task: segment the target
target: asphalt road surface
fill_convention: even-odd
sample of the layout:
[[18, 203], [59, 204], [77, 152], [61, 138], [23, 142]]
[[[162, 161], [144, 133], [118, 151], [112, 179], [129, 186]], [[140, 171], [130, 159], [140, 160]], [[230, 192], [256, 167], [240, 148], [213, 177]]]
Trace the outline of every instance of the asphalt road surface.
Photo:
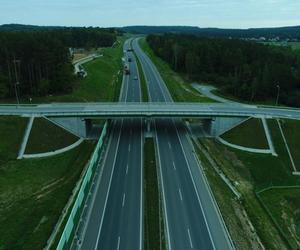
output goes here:
[[[169, 249], [231, 249], [232, 247], [221, 217], [216, 207], [214, 202], [194, 154], [192, 145], [187, 137], [187, 133], [183, 124], [180, 120], [170, 119], [157, 119], [153, 122], [156, 129], [156, 143], [158, 150], [160, 167], [160, 179], [162, 186], [164, 209], [168, 245]], [[172, 99], [167, 88], [154, 65], [139, 47], [137, 40], [134, 40], [134, 49], [141, 62], [144, 71], [151, 102], [172, 102]]]
[[[142, 190], [142, 152], [142, 140], [143, 136], [141, 119], [132, 119], [130, 120], [118, 120], [113, 123], [113, 128], [101, 178], [95, 196], [82, 240], [81, 249], [88, 250], [94, 249], [109, 250], [111, 249], [116, 250], [120, 249], [129, 250], [142, 249], [143, 241], [143, 213]], [[139, 81], [133, 79], [138, 75], [136, 63], [132, 52], [125, 52], [127, 62], [129, 57], [133, 58], [130, 64], [131, 74], [124, 77], [120, 100], [124, 102], [137, 102], [141, 101], [141, 93]], [[130, 39], [124, 46], [124, 51], [129, 48]]]

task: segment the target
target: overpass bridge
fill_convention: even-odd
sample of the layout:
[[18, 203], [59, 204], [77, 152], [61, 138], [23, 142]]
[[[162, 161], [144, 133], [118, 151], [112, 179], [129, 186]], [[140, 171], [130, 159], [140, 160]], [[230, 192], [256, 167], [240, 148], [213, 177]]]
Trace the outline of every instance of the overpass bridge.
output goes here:
[[227, 117], [246, 117], [267, 118], [300, 119], [300, 109], [255, 106], [249, 105], [242, 105], [219, 103], [59, 103], [55, 104], [25, 105], [0, 105], [0, 115], [11, 116], [9, 115], [20, 116], [29, 116], [64, 117], [77, 117], [89, 119], [90, 118], [130, 118], [134, 117], [155, 118], [168, 118], [172, 117], [185, 118], [204, 118]]
[[59, 103], [55, 104], [25, 105], [0, 105], [0, 115], [10, 116], [35, 117], [44, 117], [57, 125], [82, 138], [97, 138], [97, 130], [101, 131], [100, 127], [93, 123], [93, 119], [111, 119], [140, 117], [144, 118], [147, 125], [147, 130], [150, 131], [150, 122], [151, 118], [195, 118], [201, 120], [201, 126], [193, 125], [197, 131], [209, 137], [216, 137], [236, 126], [249, 117], [262, 118], [271, 118], [300, 119], [300, 109], [289, 109], [270, 107], [260, 107], [248, 105], [242, 105], [219, 103]]

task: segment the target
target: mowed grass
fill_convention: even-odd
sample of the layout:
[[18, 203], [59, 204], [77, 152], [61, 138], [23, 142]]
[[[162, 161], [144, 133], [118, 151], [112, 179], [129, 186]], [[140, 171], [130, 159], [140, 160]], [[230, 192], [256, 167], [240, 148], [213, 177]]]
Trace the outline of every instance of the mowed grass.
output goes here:
[[[251, 175], [250, 181], [251, 181], [256, 189], [259, 189], [265, 186], [274, 185], [293, 185], [300, 184], [300, 178], [292, 175], [292, 167], [289, 158], [288, 153], [285, 146], [276, 120], [267, 120], [268, 124], [272, 138], [276, 153], [278, 154], [278, 158], [269, 154], [261, 154], [249, 153], [238, 150], [231, 150], [238, 158], [247, 168]], [[300, 133], [294, 135], [296, 140], [300, 140]]]
[[153, 139], [146, 138], [144, 146], [145, 157], [144, 160], [144, 180], [145, 184], [144, 186], [145, 200], [144, 204], [145, 210], [144, 216], [145, 226], [144, 233], [145, 237], [144, 242], [144, 250], [160, 249], [161, 241], [160, 232], [165, 230], [160, 229], [160, 205], [159, 199], [160, 199], [158, 187], [158, 176], [157, 176], [155, 156], [154, 143]]
[[14, 117], [10, 118], [2, 117], [0, 125], [1, 150], [0, 177], [0, 249], [42, 249], [45, 245], [61, 213], [71, 194], [73, 189], [81, 174], [83, 169], [89, 158], [94, 147], [94, 143], [85, 142], [78, 147], [66, 153], [53, 157], [30, 160], [16, 160], [17, 154], [24, 132], [26, 125], [27, 119]]
[[233, 144], [234, 144], [246, 147], [260, 149], [269, 149], [268, 144], [263, 125], [261, 119], [257, 119], [251, 118], [238, 126], [230, 130], [221, 136], [223, 139]]
[[[292, 167], [276, 120], [267, 120], [277, 156], [249, 153], [227, 147], [211, 140], [203, 140], [204, 145], [207, 147], [210, 154], [215, 160], [220, 168], [242, 194], [243, 200], [243, 206], [251, 220], [261, 240], [267, 249], [286, 249], [286, 244], [280, 236], [276, 228], [263, 208], [256, 197], [255, 192], [271, 186], [289, 186], [300, 185], [300, 177], [292, 176]], [[213, 185], [221, 186], [212, 189], [216, 189], [215, 193], [220, 192], [216, 196], [219, 201], [224, 217], [233, 216], [228, 208], [230, 205], [223, 205], [224, 199], [221, 199], [222, 195], [222, 186], [213, 180]], [[291, 223], [295, 215], [285, 213], [287, 223]], [[279, 203], [270, 201], [270, 205], [276, 209], [280, 209]], [[300, 133], [294, 133], [295, 141], [300, 140]], [[231, 228], [234, 224], [227, 219], [225, 220]], [[231, 202], [231, 206], [235, 206], [235, 202], [229, 200], [226, 202]], [[289, 237], [294, 237], [288, 230], [285, 234], [290, 234]], [[227, 196], [225, 189], [223, 196]], [[234, 229], [233, 233], [238, 235]], [[294, 202], [298, 202], [297, 197]], [[280, 196], [280, 191], [277, 195]], [[288, 123], [292, 121], [285, 121]], [[253, 249], [251, 247], [247, 249]]]
[[24, 135], [28, 120], [26, 118], [2, 116], [1, 118], [0, 116], [0, 167], [3, 163], [4, 164], [10, 160], [13, 160], [17, 158], [19, 149]]
[[44, 118], [35, 118], [33, 124], [28, 141], [25, 152], [27, 154], [31, 154], [49, 152], [64, 148], [76, 142], [79, 138]]
[[169, 91], [172, 97], [175, 102], [215, 102], [215, 101], [202, 95], [192, 88], [191, 84], [186, 81], [177, 73], [172, 70], [168, 64], [154, 54], [154, 53], [149, 46], [144, 38], [139, 40], [139, 43], [144, 52], [148, 55], [157, 68]]
[[294, 161], [297, 169], [300, 171], [300, 140], [299, 136], [296, 135], [300, 133], [300, 121], [294, 120], [281, 120], [281, 123], [283, 131], [292, 155]]
[[271, 189], [260, 193], [260, 197], [280, 227], [287, 238], [288, 241], [291, 245], [293, 249], [300, 249], [300, 187], [298, 188], [273, 189]]

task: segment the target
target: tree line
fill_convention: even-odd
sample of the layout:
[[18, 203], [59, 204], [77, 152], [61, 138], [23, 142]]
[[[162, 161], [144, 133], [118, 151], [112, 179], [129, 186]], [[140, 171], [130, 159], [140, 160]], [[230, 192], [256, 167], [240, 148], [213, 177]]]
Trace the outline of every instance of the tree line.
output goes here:
[[281, 103], [293, 106], [300, 106], [300, 56], [289, 48], [270, 46], [257, 43], [240, 40], [230, 39], [202, 38], [186, 35], [164, 34], [166, 35], [148, 35], [147, 41], [154, 53], [170, 64], [171, 68], [185, 75], [192, 80], [203, 82], [212, 83], [218, 86], [224, 91], [234, 96], [250, 101], [260, 101], [268, 99], [276, 99], [279, 88], [280, 94], [279, 100]]
[[9, 98], [15, 96], [15, 89], [24, 96], [43, 96], [48, 94], [65, 93], [72, 91], [75, 81], [73, 73], [72, 59], [69, 48], [93, 48], [111, 46], [116, 40], [117, 33], [112, 29], [88, 28], [61, 28], [63, 29], [45, 30], [18, 32], [0, 32], [0, 98]]

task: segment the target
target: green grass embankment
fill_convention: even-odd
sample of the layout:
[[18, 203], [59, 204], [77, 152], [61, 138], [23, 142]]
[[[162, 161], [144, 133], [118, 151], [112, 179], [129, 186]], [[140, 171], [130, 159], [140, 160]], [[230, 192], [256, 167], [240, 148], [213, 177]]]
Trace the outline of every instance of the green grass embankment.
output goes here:
[[139, 40], [139, 43], [144, 52], [148, 55], [157, 68], [169, 91], [171, 95], [173, 100], [177, 102], [216, 102], [202, 95], [192, 88], [191, 84], [185, 80], [177, 73], [172, 70], [168, 64], [154, 54], [144, 38]]
[[230, 143], [246, 147], [258, 149], [267, 149], [269, 148], [268, 144], [263, 125], [261, 119], [256, 119], [252, 118], [244, 122], [238, 126], [230, 130], [221, 136], [221, 138], [229, 142]]
[[28, 159], [16, 160], [18, 150], [23, 137], [28, 119], [12, 117], [1, 117], [0, 128], [1, 148], [0, 160], [0, 249], [42, 249], [45, 245], [52, 231], [80, 176], [85, 165], [89, 159], [95, 145], [90, 142], [84, 142], [78, 147], [66, 153], [52, 157], [37, 159]]
[[32, 154], [48, 152], [54, 151], [68, 146], [76, 142], [79, 138], [58, 126], [52, 123], [44, 118], [35, 118], [33, 124], [28, 141], [25, 152], [27, 154]]
[[[242, 204], [257, 232], [264, 246], [269, 249], [288, 249], [285, 239], [281, 238], [278, 230], [256, 197], [255, 192], [270, 186], [289, 186], [300, 185], [300, 177], [292, 176], [292, 167], [276, 120], [267, 120], [273, 142], [278, 157], [270, 155], [248, 153], [242, 151], [229, 148], [214, 141], [201, 139], [202, 142], [223, 173], [232, 181], [243, 197]], [[219, 190], [214, 192], [223, 213], [226, 223], [232, 212], [239, 217], [239, 212], [234, 210], [227, 209], [229, 204], [224, 205], [225, 201], [226, 193], [222, 191], [222, 184], [213, 181], [212, 188]], [[278, 213], [282, 215], [282, 204], [287, 201], [287, 194], [283, 195], [281, 189], [276, 189], [272, 195], [282, 201], [283, 203], [279, 203], [272, 198], [267, 198], [266, 203], [267, 207], [272, 207], [272, 213], [274, 218], [278, 218]], [[292, 225], [290, 221], [298, 221], [298, 215], [296, 210], [292, 213], [285, 213], [283, 218], [286, 224]], [[294, 245], [296, 237], [287, 228], [283, 228], [289, 239], [294, 239]], [[300, 141], [300, 133], [293, 133], [293, 141], [297, 142]], [[294, 122], [290, 121], [286, 121], [285, 127], [291, 129], [291, 126], [295, 126]], [[298, 204], [299, 200], [299, 196], [295, 196], [291, 193], [294, 203]], [[228, 197], [227, 202], [234, 206], [235, 202]], [[281, 225], [281, 221], [277, 219], [277, 224]], [[264, 193], [262, 193], [263, 201], [264, 199]], [[209, 177], [213, 173], [209, 173], [208, 176]]]

